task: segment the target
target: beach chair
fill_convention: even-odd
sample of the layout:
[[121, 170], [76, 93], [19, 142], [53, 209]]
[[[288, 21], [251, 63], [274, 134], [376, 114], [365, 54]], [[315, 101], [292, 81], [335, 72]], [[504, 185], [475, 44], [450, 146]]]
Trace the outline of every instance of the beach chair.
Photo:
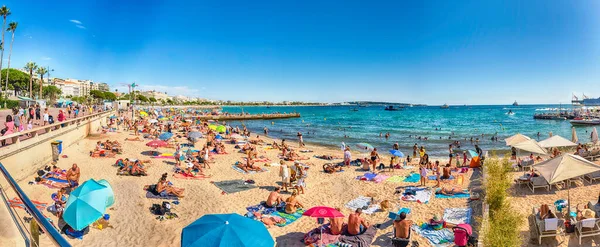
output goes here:
[[570, 187], [574, 182], [576, 186], [577, 184], [577, 182], [582, 182], [580, 183], [584, 184], [584, 180], [583, 177], [577, 177], [569, 179], [567, 181], [569, 184]]
[[533, 177], [527, 185], [532, 191], [534, 194], [536, 188], [546, 188], [547, 192], [548, 190], [549, 192], [550, 186], [547, 182], [543, 177]]
[[590, 237], [599, 236], [600, 234], [600, 218], [589, 218], [591, 219], [586, 219], [576, 222], [575, 227], [575, 231], [577, 238], [578, 236], [579, 245], [581, 245], [581, 242], [582, 238], [586, 237]]
[[596, 171], [598, 172], [594, 172], [589, 174], [584, 175], [584, 179], [586, 179], [591, 185], [594, 181], [599, 180], [600, 180], [600, 171]]
[[599, 203], [598, 205], [596, 201], [588, 201], [587, 205], [587, 209], [588, 208], [594, 211], [595, 211], [596, 215], [600, 215], [600, 205]]
[[541, 244], [542, 238], [546, 238], [550, 237], [555, 238], [564, 236], [565, 233], [564, 228], [564, 220], [556, 218], [547, 219], [541, 220], [537, 215], [535, 216], [536, 222], [536, 227], [538, 238], [538, 244], [542, 245]]

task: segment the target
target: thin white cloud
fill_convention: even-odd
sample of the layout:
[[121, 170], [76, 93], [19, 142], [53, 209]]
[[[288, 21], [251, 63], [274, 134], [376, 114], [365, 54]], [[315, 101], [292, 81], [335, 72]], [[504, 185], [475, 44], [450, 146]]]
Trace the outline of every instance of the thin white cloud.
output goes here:
[[76, 25], [76, 27], [82, 29], [86, 29], [86, 27], [82, 25]]
[[40, 58], [42, 59], [40, 60], [46, 60], [47, 61], [53, 59], [50, 57], [45, 56]]
[[81, 25], [83, 23], [81, 21], [74, 19], [70, 20], [69, 21], [78, 25]]

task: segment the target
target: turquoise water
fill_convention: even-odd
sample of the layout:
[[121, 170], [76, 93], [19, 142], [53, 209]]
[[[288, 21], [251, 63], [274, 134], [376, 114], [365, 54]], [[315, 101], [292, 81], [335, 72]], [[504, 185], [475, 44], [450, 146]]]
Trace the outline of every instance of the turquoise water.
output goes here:
[[[502, 139], [517, 133], [521, 133], [536, 139], [539, 131], [541, 140], [547, 138], [551, 132], [571, 140], [571, 126], [568, 121], [546, 120], [534, 120], [533, 115], [560, 106], [551, 105], [499, 106], [452, 106], [448, 109], [442, 109], [438, 106], [420, 107], [408, 107], [400, 111], [385, 111], [383, 106], [359, 107], [357, 112], [349, 111], [355, 107], [347, 106], [267, 107], [224, 107], [223, 112], [269, 113], [274, 112], [299, 112], [302, 118], [261, 121], [245, 121], [244, 124], [252, 131], [262, 133], [265, 126], [269, 129], [269, 135], [278, 138], [284, 138], [297, 141], [296, 133], [302, 131], [305, 142], [338, 147], [343, 142], [353, 145], [362, 142], [367, 142], [385, 153], [397, 141], [405, 154], [412, 154], [412, 146], [416, 143], [425, 146], [431, 156], [438, 157], [447, 157], [449, 144], [456, 140], [461, 141], [461, 148], [473, 148], [474, 143], [469, 142], [471, 137], [478, 138], [480, 147], [485, 150], [508, 150]], [[592, 127], [576, 127], [580, 142], [589, 142]], [[387, 140], [378, 134], [390, 132], [390, 138]], [[491, 137], [497, 134], [499, 142], [492, 141]], [[428, 137], [428, 140], [418, 140], [417, 136]], [[231, 122], [232, 127], [241, 124], [238, 122]], [[506, 114], [510, 108], [515, 115]], [[561, 106], [566, 109], [572, 106]]]

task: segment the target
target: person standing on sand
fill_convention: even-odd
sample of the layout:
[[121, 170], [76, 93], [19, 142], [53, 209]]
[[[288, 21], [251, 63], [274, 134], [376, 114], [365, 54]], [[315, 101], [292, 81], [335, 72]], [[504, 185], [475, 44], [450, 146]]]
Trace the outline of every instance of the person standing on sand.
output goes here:
[[447, 163], [452, 163], [453, 153], [452, 143], [451, 145], [450, 143], [449, 148], [449, 162]]
[[426, 186], [427, 179], [427, 175], [428, 171], [426, 167], [427, 166], [422, 164], [419, 166], [420, 180], [420, 185], [422, 186]]
[[290, 183], [290, 169], [286, 163], [282, 160], [280, 162], [280, 174], [282, 181], [282, 185], [283, 189], [287, 192], [288, 190], [288, 186]]
[[416, 142], [413, 147], [413, 157], [417, 157], [418, 146]]
[[377, 148], [374, 148], [370, 155], [371, 163], [371, 164], [373, 168], [373, 172], [377, 171], [376, 170], [376, 167], [377, 163], [380, 158], [378, 152], [377, 153]]
[[350, 147], [348, 146], [345, 147], [344, 156], [344, 166], [345, 164], [348, 168], [350, 166], [351, 160], [351, 156]]
[[304, 147], [305, 145], [303, 141], [303, 138], [301, 133], [299, 132], [298, 131], [297, 135], [299, 139], [299, 147]]
[[39, 104], [37, 104], [35, 108], [35, 120], [39, 122], [39, 123], [35, 124], [37, 125], [41, 125], [41, 108]]

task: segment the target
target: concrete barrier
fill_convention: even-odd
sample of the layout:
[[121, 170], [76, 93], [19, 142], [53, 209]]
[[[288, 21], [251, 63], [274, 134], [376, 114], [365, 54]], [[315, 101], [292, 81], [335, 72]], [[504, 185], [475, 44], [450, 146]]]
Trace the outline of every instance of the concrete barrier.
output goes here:
[[[15, 180], [20, 181], [32, 174], [45, 165], [47, 165], [51, 162], [52, 154], [51, 142], [58, 140], [62, 141], [63, 150], [76, 143], [91, 134], [102, 132], [102, 126], [106, 126], [108, 122], [108, 117], [114, 114], [113, 110], [84, 116], [53, 124], [40, 127], [27, 131], [20, 132], [1, 137], [0, 140], [10, 140], [11, 144], [0, 148], [0, 160]], [[28, 139], [21, 140], [25, 135], [32, 135]], [[38, 134], [41, 130], [45, 130], [43, 134]]]

